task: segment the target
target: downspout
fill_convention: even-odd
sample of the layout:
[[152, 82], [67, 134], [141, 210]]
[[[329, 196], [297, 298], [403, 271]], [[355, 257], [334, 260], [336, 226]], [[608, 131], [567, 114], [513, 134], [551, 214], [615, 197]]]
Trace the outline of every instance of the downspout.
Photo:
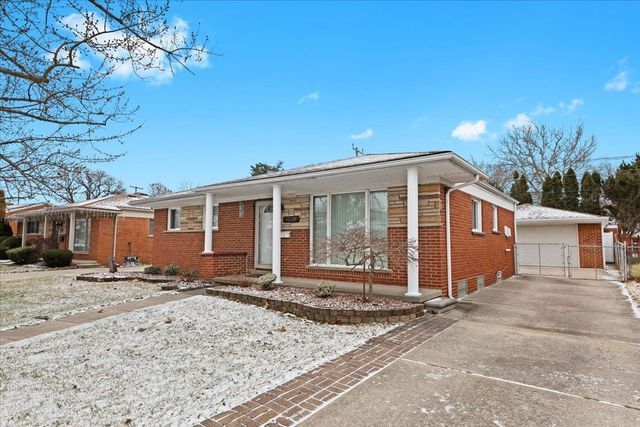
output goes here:
[[452, 286], [452, 272], [451, 249], [450, 210], [450, 193], [451, 193], [464, 187], [477, 183], [480, 179], [480, 175], [475, 175], [474, 180], [464, 183], [460, 183], [449, 188], [446, 192], [445, 198], [446, 222], [446, 247], [447, 269], [447, 283], [448, 297], [453, 299]]
[[112, 248], [113, 246], [112, 254], [113, 259], [114, 257], [114, 263], [115, 261], [116, 256], [117, 238], [117, 226], [118, 214], [116, 213], [114, 217], [114, 226], [113, 239], [113, 243]]

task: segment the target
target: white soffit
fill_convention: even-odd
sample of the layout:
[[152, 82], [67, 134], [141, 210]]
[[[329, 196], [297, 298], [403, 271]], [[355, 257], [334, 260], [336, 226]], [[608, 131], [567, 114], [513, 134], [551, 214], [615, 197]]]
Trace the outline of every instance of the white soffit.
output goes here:
[[514, 211], [514, 203], [488, 190], [483, 188], [476, 184], [474, 184], [463, 188], [462, 187], [459, 191], [466, 193], [474, 197], [487, 202], [505, 209], [512, 212]]

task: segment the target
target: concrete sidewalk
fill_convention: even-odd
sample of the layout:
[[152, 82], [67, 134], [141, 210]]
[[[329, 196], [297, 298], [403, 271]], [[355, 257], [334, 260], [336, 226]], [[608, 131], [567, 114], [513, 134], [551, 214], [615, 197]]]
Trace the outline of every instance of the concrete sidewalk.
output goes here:
[[431, 340], [419, 346], [365, 382], [356, 387], [308, 418], [303, 424], [311, 426], [353, 425], [571, 425], [580, 426], [601, 425], [640, 426], [640, 319], [633, 318], [629, 303], [614, 283], [539, 277], [521, 277], [488, 287], [465, 298], [475, 304], [465, 313], [458, 309], [444, 316], [460, 316], [461, 320]]
[[82, 324], [96, 321], [108, 317], [144, 308], [162, 304], [191, 297], [191, 296], [205, 294], [203, 289], [194, 290], [146, 298], [87, 311], [46, 321], [35, 325], [20, 327], [0, 332], [0, 345], [7, 344], [47, 333], [61, 330]]

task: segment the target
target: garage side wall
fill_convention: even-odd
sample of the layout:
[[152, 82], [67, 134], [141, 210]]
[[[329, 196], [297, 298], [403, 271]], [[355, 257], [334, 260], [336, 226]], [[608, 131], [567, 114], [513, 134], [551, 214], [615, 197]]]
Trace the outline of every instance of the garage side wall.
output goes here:
[[602, 242], [602, 229], [600, 224], [578, 224], [578, 236], [580, 259], [580, 268], [604, 268], [604, 264]]

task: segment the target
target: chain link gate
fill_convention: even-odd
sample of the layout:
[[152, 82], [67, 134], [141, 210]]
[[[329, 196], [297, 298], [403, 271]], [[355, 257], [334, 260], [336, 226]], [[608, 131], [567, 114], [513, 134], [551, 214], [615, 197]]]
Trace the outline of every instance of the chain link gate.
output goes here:
[[[518, 243], [514, 245], [516, 264], [516, 274], [523, 275], [535, 275], [565, 277], [578, 279], [601, 280], [626, 280], [629, 275], [625, 245], [617, 242], [613, 246], [571, 245], [564, 243]], [[604, 256], [613, 258], [613, 262], [607, 263]]]

